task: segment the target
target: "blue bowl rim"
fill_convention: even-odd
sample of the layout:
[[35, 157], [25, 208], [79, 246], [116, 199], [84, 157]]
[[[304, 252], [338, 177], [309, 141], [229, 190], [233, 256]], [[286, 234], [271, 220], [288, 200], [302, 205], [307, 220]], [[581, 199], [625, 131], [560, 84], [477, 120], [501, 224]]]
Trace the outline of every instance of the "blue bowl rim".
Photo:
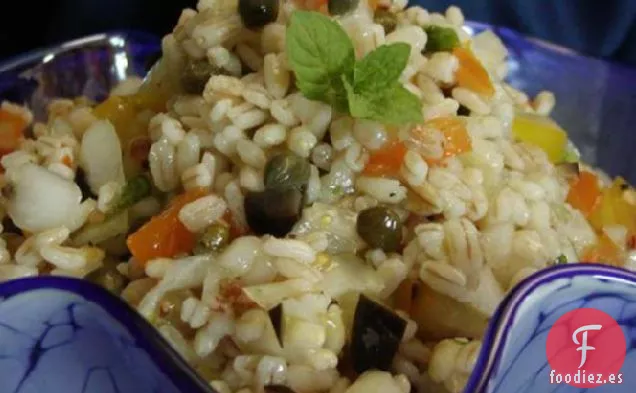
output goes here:
[[153, 362], [173, 383], [180, 390], [190, 392], [205, 393], [218, 393], [207, 384], [185, 360], [181, 355], [177, 353], [160, 333], [134, 309], [121, 299], [102, 288], [86, 280], [66, 277], [46, 276], [39, 276], [8, 281], [0, 284], [0, 301], [4, 300], [17, 295], [33, 291], [51, 289], [75, 294], [103, 309], [127, 329], [141, 348], [151, 356]]
[[45, 62], [46, 56], [56, 56], [71, 51], [85, 48], [116, 37], [123, 38], [126, 42], [129, 37], [136, 42], [146, 45], [156, 46], [158, 51], [161, 49], [160, 45], [161, 39], [152, 34], [135, 30], [114, 30], [90, 35], [52, 45], [34, 49], [17, 55], [12, 56], [0, 61], [0, 74], [10, 72], [22, 66], [34, 63]]
[[489, 322], [486, 332], [483, 337], [481, 350], [475, 365], [464, 390], [465, 393], [472, 393], [483, 392], [501, 358], [506, 336], [514, 321], [521, 305], [537, 288], [550, 282], [561, 279], [571, 279], [575, 277], [592, 277], [616, 281], [628, 282], [636, 287], [636, 273], [625, 269], [606, 265], [587, 263], [570, 263], [565, 265], [559, 265], [541, 270], [527, 278], [517, 285], [510, 291], [499, 305]]

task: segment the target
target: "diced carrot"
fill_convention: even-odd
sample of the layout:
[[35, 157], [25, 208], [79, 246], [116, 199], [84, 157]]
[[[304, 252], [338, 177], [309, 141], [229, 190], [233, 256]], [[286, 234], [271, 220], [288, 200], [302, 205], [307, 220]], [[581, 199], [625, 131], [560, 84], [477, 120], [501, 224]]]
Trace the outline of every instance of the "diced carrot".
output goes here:
[[583, 261], [581, 262], [607, 264], [617, 266], [622, 266], [624, 263], [624, 256], [620, 247], [614, 243], [615, 242], [604, 233], [599, 236], [597, 243], [586, 250], [582, 257]]
[[368, 161], [364, 169], [363, 174], [368, 176], [391, 177], [399, 177], [401, 166], [407, 151], [405, 144], [401, 141], [392, 141], [387, 143], [384, 147], [371, 153]]
[[581, 211], [586, 217], [590, 216], [601, 200], [601, 192], [600, 190], [597, 176], [593, 173], [587, 171], [583, 171], [579, 175], [571, 184], [567, 197], [567, 202], [573, 207]]
[[486, 70], [477, 58], [473, 54], [470, 50], [462, 47], [456, 47], [453, 51], [454, 56], [459, 60], [459, 66], [455, 74], [458, 86], [463, 87], [488, 97], [492, 96], [495, 91], [492, 83]]
[[13, 151], [18, 147], [23, 135], [23, 133], [27, 126], [27, 124], [24, 118], [8, 110], [0, 109], [0, 157]]
[[301, 8], [301, 9], [317, 11], [321, 12], [325, 11], [328, 15], [328, 0], [296, 0], [295, 2], [297, 6]]
[[202, 188], [198, 188], [187, 191], [176, 197], [162, 213], [154, 217], [134, 233], [129, 236], [127, 240], [127, 244], [129, 249], [132, 254], [141, 264], [145, 265], [149, 260], [161, 257], [171, 257], [180, 253], [190, 252], [194, 248], [196, 240], [194, 234], [189, 231], [181, 222], [178, 217], [179, 212], [183, 206], [206, 195], [208, 191]]
[[67, 155], [65, 155], [62, 159], [61, 161], [62, 163], [63, 164], [70, 168], [73, 168], [73, 162], [71, 157]]
[[462, 120], [456, 117], [442, 117], [429, 120], [425, 124], [417, 126], [411, 130], [411, 141], [417, 146], [425, 145], [435, 138], [430, 135], [436, 130], [441, 132], [444, 138], [443, 143], [443, 155], [441, 159], [434, 159], [426, 158], [427, 162], [431, 165], [439, 164], [443, 159], [471, 151], [472, 145], [470, 137]]

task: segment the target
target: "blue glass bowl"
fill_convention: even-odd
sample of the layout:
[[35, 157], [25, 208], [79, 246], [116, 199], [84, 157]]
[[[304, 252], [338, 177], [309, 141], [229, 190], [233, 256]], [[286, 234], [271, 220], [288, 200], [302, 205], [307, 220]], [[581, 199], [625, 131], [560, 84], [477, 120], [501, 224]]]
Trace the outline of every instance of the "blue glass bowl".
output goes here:
[[[191, 393], [213, 392], [151, 326], [122, 301], [90, 283], [72, 279], [47, 277], [18, 280], [0, 284], [0, 392], [39, 393], [108, 393], [112, 392]], [[500, 306], [490, 322], [479, 358], [466, 388], [466, 393], [539, 393], [550, 392], [571, 393], [583, 391], [566, 385], [549, 385], [545, 345], [544, 325], [576, 307], [595, 307], [611, 315], [623, 328], [628, 344], [628, 355], [622, 371], [636, 369], [636, 275], [619, 269], [594, 265], [566, 265], [542, 271], [517, 286]], [[557, 94], [558, 103], [554, 116], [568, 131], [587, 162], [598, 165], [611, 175], [621, 175], [636, 184], [636, 166], [631, 151], [636, 145], [631, 127], [635, 119], [636, 71], [580, 56], [570, 51], [523, 37], [508, 29], [494, 28], [510, 50], [510, 82], [531, 94], [547, 88]], [[84, 96], [97, 101], [103, 99], [111, 88], [128, 76], [144, 74], [159, 54], [159, 40], [155, 37], [133, 32], [118, 32], [89, 37], [44, 50], [30, 53], [0, 65], [0, 98], [28, 105], [41, 120], [45, 117], [47, 104], [51, 98]], [[636, 392], [636, 377], [627, 374], [623, 384], [596, 388], [595, 392]], [[479, 31], [488, 26], [471, 23], [471, 30]]]

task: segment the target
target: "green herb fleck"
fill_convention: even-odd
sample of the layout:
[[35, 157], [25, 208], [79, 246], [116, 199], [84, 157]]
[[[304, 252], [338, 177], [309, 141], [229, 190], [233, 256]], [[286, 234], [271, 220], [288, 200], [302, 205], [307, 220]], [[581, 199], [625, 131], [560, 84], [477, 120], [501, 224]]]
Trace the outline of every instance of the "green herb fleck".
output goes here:
[[430, 52], [451, 51], [460, 44], [459, 39], [453, 28], [432, 25], [424, 28], [424, 29], [427, 34], [428, 38], [425, 51]]
[[129, 180], [122, 190], [118, 197], [116, 197], [109, 209], [109, 215], [114, 215], [132, 206], [144, 198], [150, 195], [151, 189], [151, 184], [147, 177], [140, 175]]
[[567, 258], [565, 255], [561, 254], [553, 261], [553, 265], [558, 265], [567, 264]]
[[394, 125], [422, 121], [421, 104], [419, 98], [404, 88], [399, 79], [408, 62], [411, 49], [408, 44], [400, 43], [380, 46], [359, 61], [355, 62], [355, 55], [352, 42], [340, 25], [328, 17], [316, 12], [296, 11], [292, 16], [286, 39], [287, 51], [291, 67], [295, 75], [298, 88], [307, 98], [328, 103], [341, 112], [350, 114], [354, 117], [373, 120]]
[[576, 148], [573, 146], [571, 142], [569, 142], [565, 149], [563, 156], [561, 161], [565, 163], [578, 163], [580, 160], [580, 156]]

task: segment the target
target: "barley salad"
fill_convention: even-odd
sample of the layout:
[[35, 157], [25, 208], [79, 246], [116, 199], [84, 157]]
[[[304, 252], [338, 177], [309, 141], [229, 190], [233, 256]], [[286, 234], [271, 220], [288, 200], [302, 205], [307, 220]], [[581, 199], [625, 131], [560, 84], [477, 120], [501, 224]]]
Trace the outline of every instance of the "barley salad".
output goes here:
[[184, 9], [173, 31], [162, 40], [162, 56], [145, 80], [130, 79], [115, 89], [107, 100], [96, 105], [81, 97], [52, 101], [47, 123], [35, 122], [28, 109], [5, 101], [0, 108], [1, 202], [0, 280], [52, 274], [88, 279], [108, 289], [137, 309], [218, 393], [354, 393], [461, 392], [474, 366], [487, 322], [506, 293], [524, 278], [550, 265], [583, 261], [635, 268], [636, 194], [630, 186], [581, 163], [565, 132], [550, 117], [556, 97], [544, 91], [532, 99], [505, 83], [507, 50], [490, 30], [471, 37], [463, 28], [464, 15], [454, 6], [442, 16], [402, 0], [199, 0], [196, 9]]

